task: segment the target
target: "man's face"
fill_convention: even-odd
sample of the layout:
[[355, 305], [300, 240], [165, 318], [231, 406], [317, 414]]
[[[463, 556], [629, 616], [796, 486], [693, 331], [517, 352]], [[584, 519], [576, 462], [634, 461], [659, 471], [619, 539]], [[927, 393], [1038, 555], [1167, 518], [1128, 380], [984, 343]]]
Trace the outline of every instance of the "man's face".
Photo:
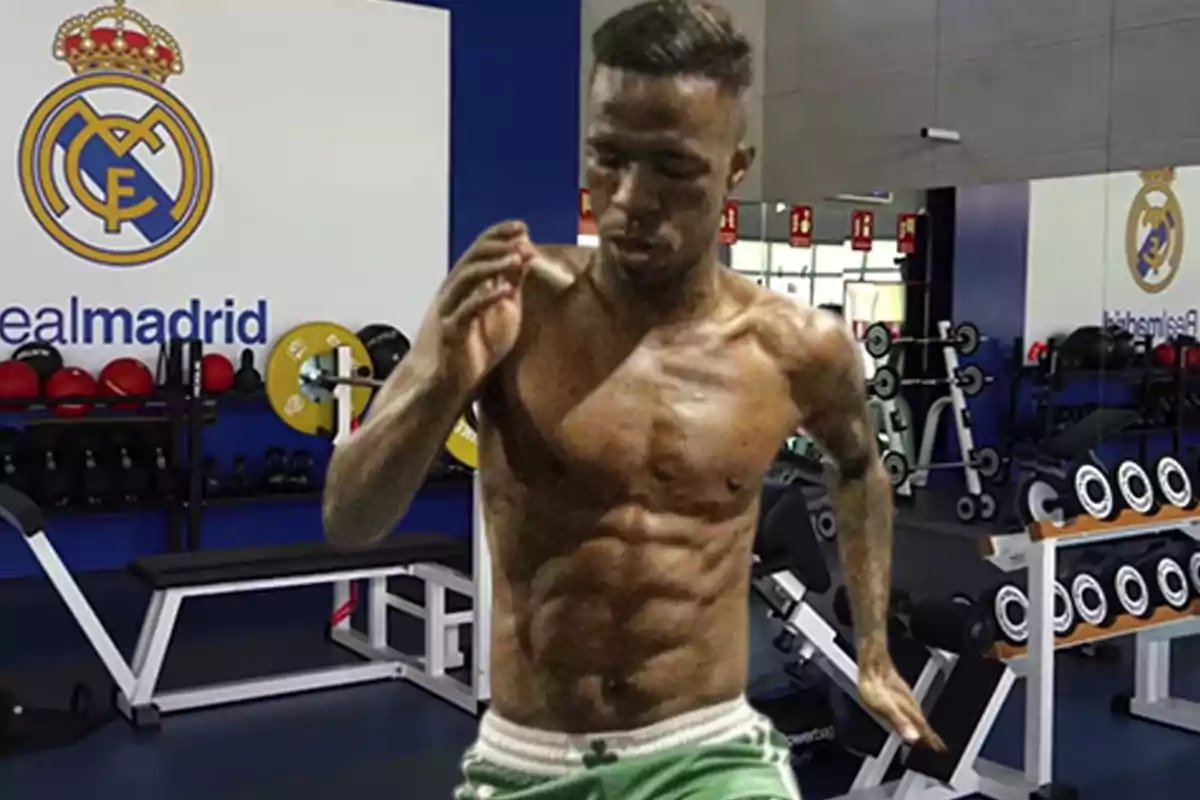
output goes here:
[[742, 114], [739, 100], [722, 91], [714, 81], [700, 77], [652, 77], [600, 66], [594, 75], [590, 101], [591, 114], [586, 135], [587, 182], [605, 259], [638, 283], [653, 284], [673, 280], [701, 259], [712, 249], [728, 192], [742, 179], [754, 152], [741, 146]]

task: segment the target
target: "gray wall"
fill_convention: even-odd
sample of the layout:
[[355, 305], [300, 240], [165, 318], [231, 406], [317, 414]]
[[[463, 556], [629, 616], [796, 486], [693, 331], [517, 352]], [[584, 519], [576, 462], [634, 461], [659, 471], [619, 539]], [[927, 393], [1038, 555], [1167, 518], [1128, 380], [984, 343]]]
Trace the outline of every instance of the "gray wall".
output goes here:
[[[925, 187], [1014, 181], [1037, 177], [1200, 162], [1200, 93], [1193, 76], [1200, 73], [1200, 0], [767, 0], [766, 71], [764, 78], [762, 196], [777, 197], [857, 189]], [[932, 143], [919, 138], [919, 129], [930, 124], [961, 131], [960, 145]]]
[[[730, 11], [738, 25], [751, 41], [754, 49], [754, 70], [755, 80], [748, 93], [748, 141], [760, 150], [760, 157], [734, 196], [740, 198], [757, 199], [763, 196], [761, 187], [762, 173], [763, 90], [766, 67], [766, 29], [768, 0], [723, 0], [722, 4]], [[581, 133], [586, 130], [588, 78], [592, 60], [591, 35], [602, 22], [617, 11], [636, 4], [639, 0], [582, 0], [581, 29], [581, 51], [583, 68], [581, 72]], [[583, 164], [581, 135], [581, 186]]]

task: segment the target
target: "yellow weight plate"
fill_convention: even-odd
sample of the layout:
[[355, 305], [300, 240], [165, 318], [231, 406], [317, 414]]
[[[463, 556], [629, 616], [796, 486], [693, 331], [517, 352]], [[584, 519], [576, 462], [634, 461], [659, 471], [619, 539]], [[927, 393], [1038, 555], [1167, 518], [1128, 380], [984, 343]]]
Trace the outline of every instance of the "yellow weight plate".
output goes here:
[[445, 448], [451, 456], [465, 466], [477, 470], [479, 461], [478, 450], [477, 432], [473, 424], [473, 414], [468, 413], [459, 418], [446, 441]]
[[[271, 408], [289, 426], [303, 433], [314, 435], [333, 432], [335, 417], [332, 395], [329, 391], [303, 385], [301, 378], [302, 369], [331, 360], [337, 346], [346, 345], [351, 348], [352, 369], [357, 377], [370, 377], [371, 359], [361, 340], [345, 327], [330, 322], [312, 322], [297, 326], [278, 339], [268, 357], [265, 372], [265, 388]], [[351, 415], [357, 419], [367, 406], [373, 390], [368, 387], [351, 387]], [[365, 368], [367, 375], [357, 371]]]

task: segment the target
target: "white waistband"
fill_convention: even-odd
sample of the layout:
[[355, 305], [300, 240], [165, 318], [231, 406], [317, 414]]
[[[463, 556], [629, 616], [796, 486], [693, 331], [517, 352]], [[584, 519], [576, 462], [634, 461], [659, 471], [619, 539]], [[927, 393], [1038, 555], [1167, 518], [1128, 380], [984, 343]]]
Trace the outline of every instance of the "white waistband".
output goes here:
[[470, 755], [501, 767], [536, 775], [560, 775], [584, 768], [586, 758], [604, 754], [624, 758], [653, 754], [673, 747], [722, 743], [765, 729], [768, 724], [742, 696], [732, 701], [693, 711], [631, 731], [573, 734], [532, 729], [505, 720], [490, 710], [485, 713], [481, 721], [478, 739]]

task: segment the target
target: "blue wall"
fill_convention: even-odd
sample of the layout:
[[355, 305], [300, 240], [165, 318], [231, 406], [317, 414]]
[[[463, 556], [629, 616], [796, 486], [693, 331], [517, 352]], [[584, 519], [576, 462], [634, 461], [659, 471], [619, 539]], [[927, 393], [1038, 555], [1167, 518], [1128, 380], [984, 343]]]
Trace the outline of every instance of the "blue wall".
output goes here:
[[953, 318], [957, 321], [973, 321], [989, 339], [971, 360], [998, 379], [969, 404], [972, 414], [973, 430], [979, 445], [996, 443], [1001, 421], [1007, 412], [1010, 384], [1004, 377], [1009, 369], [1005, 362], [1015, 338], [1023, 335], [1025, 309], [1029, 207], [1029, 184], [1015, 184], [961, 188], [957, 191], [956, 202], [953, 287]]
[[[577, 228], [580, 6], [578, 2], [492, 3], [481, 0], [431, 0], [419, 3], [451, 11], [452, 94], [450, 250], [457, 257], [483, 228], [504, 218], [526, 219], [536, 240], [573, 243]], [[56, 518], [50, 523], [52, 538], [69, 566], [76, 570], [118, 568], [137, 556], [161, 551], [166, 527], [161, 513]], [[318, 539], [321, 534], [318, 504], [298, 500], [246, 508], [210, 510], [205, 517], [204, 544], [217, 547]], [[218, 457], [226, 467], [234, 453], [243, 452], [253, 459], [271, 445], [313, 450], [322, 468], [328, 452], [323, 442], [290, 431], [266, 409], [235, 408], [224, 412], [221, 422], [206, 432], [206, 451]], [[435, 530], [464, 535], [470, 531], [470, 497], [464, 490], [425, 490], [401, 526], [404, 530]], [[25, 546], [6, 531], [0, 531], [0, 578], [37, 574], [40, 570]], [[421, 158], [419, 153], [397, 153], [397, 158]]]

